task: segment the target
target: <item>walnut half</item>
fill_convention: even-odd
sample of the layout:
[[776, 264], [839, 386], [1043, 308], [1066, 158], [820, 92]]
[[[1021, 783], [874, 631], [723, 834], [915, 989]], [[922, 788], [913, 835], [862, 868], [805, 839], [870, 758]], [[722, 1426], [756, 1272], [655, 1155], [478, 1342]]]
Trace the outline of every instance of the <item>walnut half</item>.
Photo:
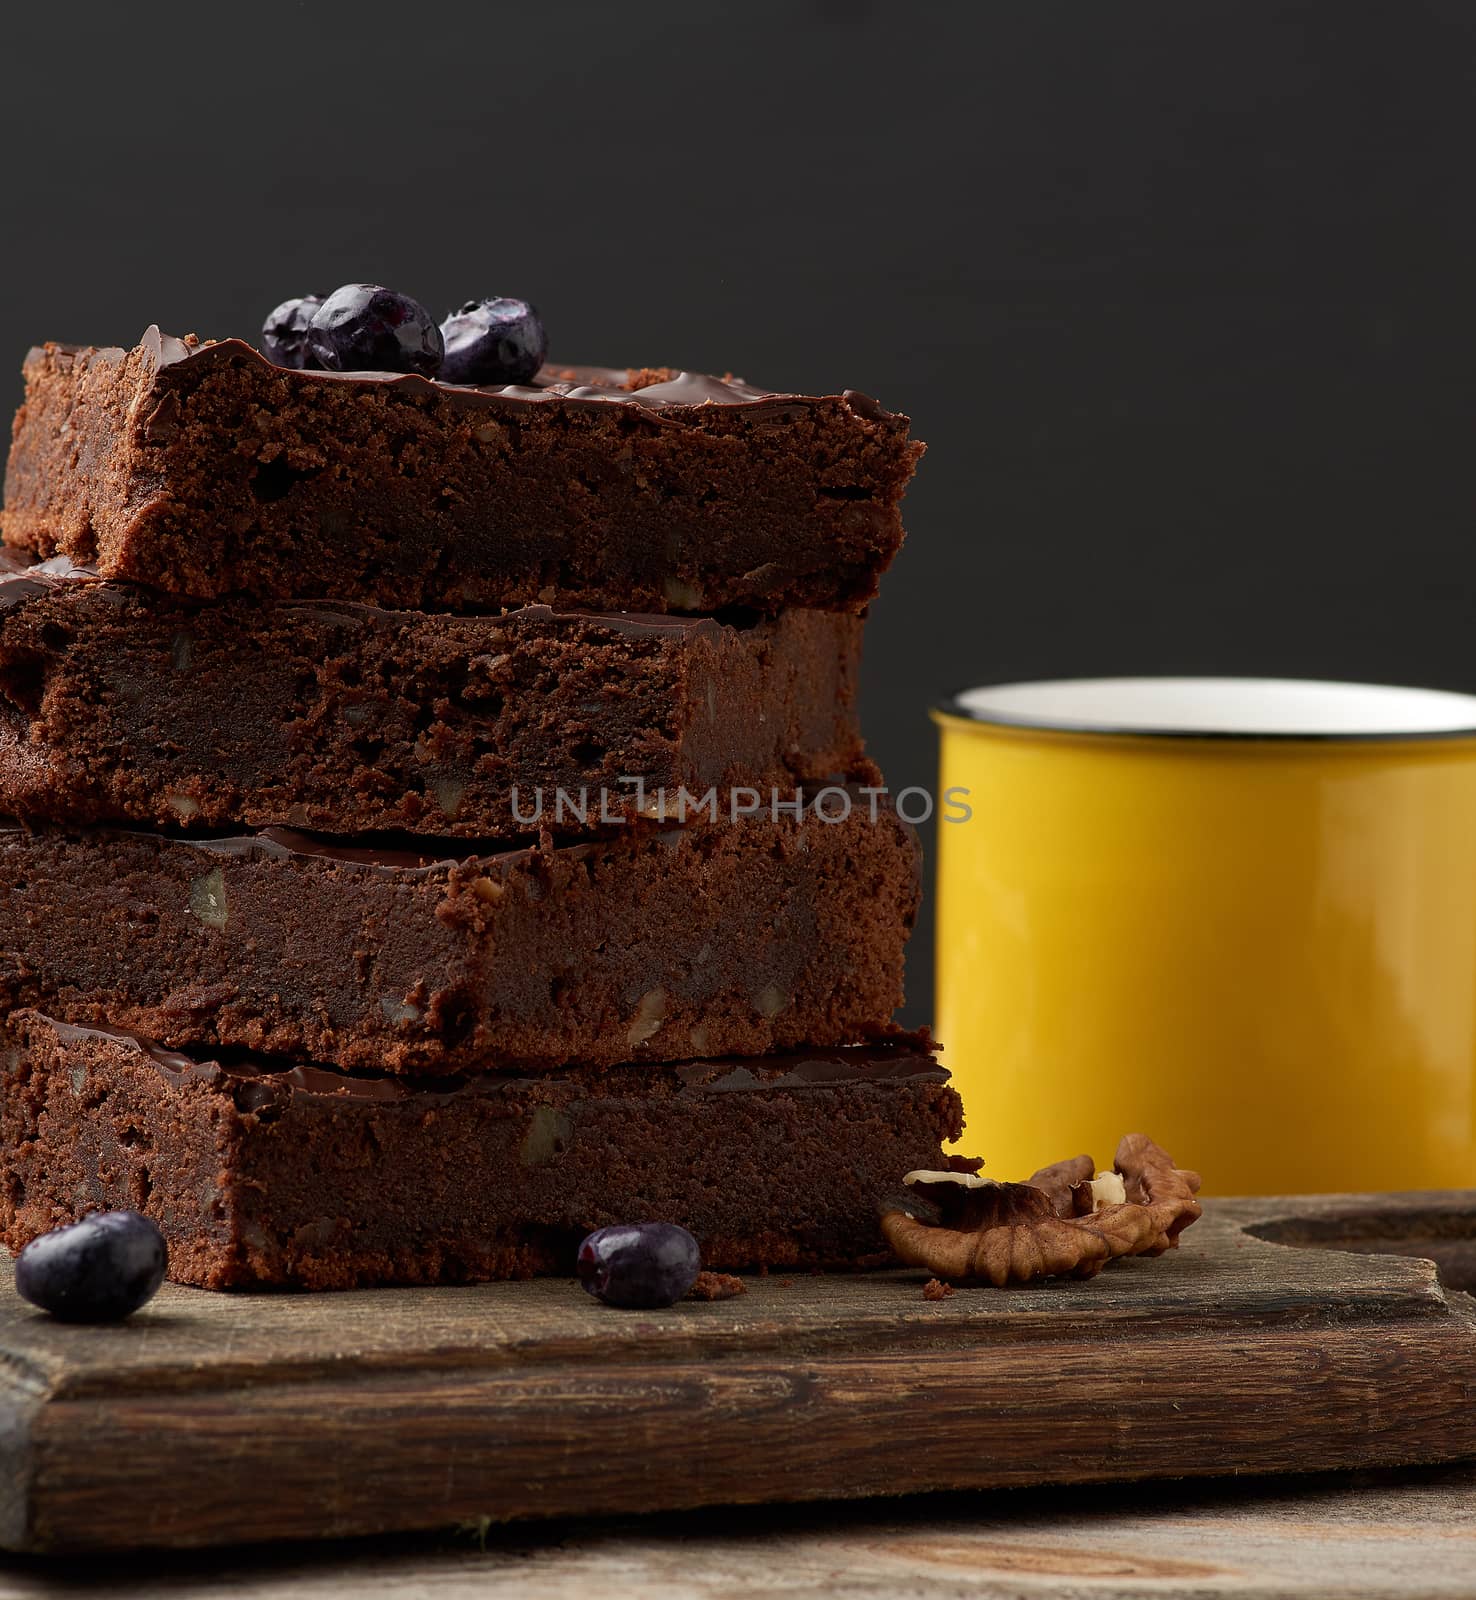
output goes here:
[[1082, 1156], [1044, 1168], [1025, 1183], [996, 1183], [962, 1172], [918, 1172], [907, 1175], [907, 1185], [938, 1218], [934, 1223], [898, 1206], [883, 1212], [882, 1231], [897, 1257], [952, 1283], [1018, 1284], [1049, 1276], [1092, 1277], [1110, 1260], [1124, 1255], [1157, 1255], [1176, 1245], [1180, 1233], [1201, 1215], [1199, 1174], [1176, 1168], [1167, 1153], [1144, 1135], [1130, 1134], [1119, 1143], [1114, 1170], [1098, 1174], [1090, 1157]]

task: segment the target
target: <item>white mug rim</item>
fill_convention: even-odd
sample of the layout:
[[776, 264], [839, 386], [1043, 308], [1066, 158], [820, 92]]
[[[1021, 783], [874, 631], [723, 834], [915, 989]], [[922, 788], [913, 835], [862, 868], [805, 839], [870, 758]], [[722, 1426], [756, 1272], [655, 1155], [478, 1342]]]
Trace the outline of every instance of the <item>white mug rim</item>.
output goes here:
[[1476, 695], [1431, 688], [1320, 679], [1152, 675], [1021, 680], [979, 686], [953, 694], [936, 708], [940, 714], [986, 725], [1020, 729], [1150, 738], [1338, 742], [1416, 741], [1476, 737]]

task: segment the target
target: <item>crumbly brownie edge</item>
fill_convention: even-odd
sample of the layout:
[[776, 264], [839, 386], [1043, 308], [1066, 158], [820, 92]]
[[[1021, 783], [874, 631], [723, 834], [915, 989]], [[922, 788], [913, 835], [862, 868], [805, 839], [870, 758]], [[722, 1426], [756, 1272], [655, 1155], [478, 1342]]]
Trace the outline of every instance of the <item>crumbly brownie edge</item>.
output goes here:
[[343, 834], [401, 830], [476, 840], [525, 836], [540, 798], [552, 815], [560, 791], [573, 800], [557, 819], [564, 835], [597, 830], [602, 793], [609, 813], [635, 809], [635, 791], [752, 787], [766, 791], [826, 775], [869, 776], [855, 714], [862, 620], [836, 613], [792, 612], [739, 627], [712, 620], [564, 613], [537, 606], [500, 617], [456, 617], [348, 604], [230, 601], [200, 607], [73, 571], [0, 571], [0, 812], [75, 826], [119, 821], [198, 830], [285, 825]]
[[582, 1234], [610, 1222], [654, 1215], [693, 1228], [712, 1269], [868, 1266], [887, 1259], [876, 1225], [876, 1204], [911, 1168], [941, 1165], [943, 1145], [962, 1130], [959, 1100], [924, 1046], [901, 1044], [851, 1056], [890, 1058], [882, 1076], [834, 1075], [797, 1086], [792, 1070], [772, 1068], [773, 1084], [730, 1088], [731, 1072], [645, 1067], [471, 1086], [457, 1093], [409, 1091], [383, 1100], [282, 1088], [273, 1075], [201, 1062], [165, 1071], [132, 1039], [69, 1029], [24, 1012], [11, 1019], [0, 1053], [0, 1236], [10, 1248], [91, 1209], [131, 1206], [155, 1217], [170, 1243], [172, 1278], [213, 1288], [279, 1284], [319, 1290], [380, 1283], [461, 1282], [569, 1271]]
[[844, 823], [759, 815], [734, 823], [630, 826], [587, 844], [448, 859], [438, 841], [406, 841], [407, 850], [361, 849], [281, 829], [235, 839], [188, 840], [134, 832], [0, 828], [0, 1004], [35, 1004], [70, 1022], [110, 1021], [171, 1044], [236, 1047], [408, 1073], [497, 1064], [551, 1071], [571, 1063], [598, 1065], [850, 1043], [884, 1034], [902, 997], [903, 955], [920, 899], [920, 857], [914, 832], [884, 805], [873, 819], [860, 798]]
[[860, 611], [902, 541], [899, 501], [923, 448], [907, 438], [907, 422], [855, 396], [763, 396], [743, 403], [651, 404], [549, 391], [467, 391], [422, 380], [291, 372], [275, 367], [237, 340], [161, 365], [155, 351], [39, 349], [26, 362], [27, 399], [17, 416], [6, 485], [3, 537], [10, 546], [99, 564], [105, 574], [204, 599], [238, 590], [271, 597], [315, 595], [458, 609], [543, 601], [601, 609], [712, 610], [738, 605], [772, 612], [788, 607]]

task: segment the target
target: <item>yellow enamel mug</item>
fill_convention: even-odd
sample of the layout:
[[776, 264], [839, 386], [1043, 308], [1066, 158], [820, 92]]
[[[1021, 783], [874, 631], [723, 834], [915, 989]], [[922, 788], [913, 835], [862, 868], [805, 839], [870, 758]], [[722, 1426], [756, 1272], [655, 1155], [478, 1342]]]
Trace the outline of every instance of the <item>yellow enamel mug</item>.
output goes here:
[[985, 1174], [1011, 1179], [1083, 1150], [1106, 1162], [1122, 1132], [1146, 1131], [1217, 1192], [1251, 1194], [1476, 1186], [1476, 697], [1439, 691], [1285, 680], [1138, 678], [1011, 684], [964, 692], [940, 706], [942, 792], [955, 791], [938, 829], [936, 1028], [969, 1121], [962, 1148], [986, 1158]]

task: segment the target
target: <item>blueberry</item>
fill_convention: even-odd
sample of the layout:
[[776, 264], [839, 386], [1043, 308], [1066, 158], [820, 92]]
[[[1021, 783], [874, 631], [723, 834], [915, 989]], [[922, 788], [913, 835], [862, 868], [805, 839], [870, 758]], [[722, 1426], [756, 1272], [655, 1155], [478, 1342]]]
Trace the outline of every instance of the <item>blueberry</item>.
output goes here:
[[444, 347], [441, 332], [423, 306], [409, 297], [381, 286], [368, 284], [347, 284], [335, 290], [313, 314], [307, 330], [307, 343], [313, 358], [324, 368], [337, 371], [392, 371], [434, 376], [442, 362]]
[[314, 361], [307, 347], [307, 328], [312, 317], [325, 299], [319, 295], [306, 295], [284, 301], [269, 314], [261, 330], [261, 343], [264, 352], [273, 363], [286, 368], [301, 369], [313, 365]]
[[508, 298], [491, 298], [464, 304], [459, 310], [448, 315], [441, 325], [446, 354], [439, 375], [446, 382], [475, 385], [525, 384], [542, 367], [547, 351], [547, 336], [536, 309], [526, 301]]
[[649, 1309], [673, 1305], [691, 1289], [701, 1267], [698, 1243], [690, 1232], [679, 1226], [659, 1221], [609, 1226], [590, 1234], [580, 1246], [577, 1269], [582, 1287], [607, 1304], [623, 1308]]
[[155, 1222], [133, 1210], [94, 1212], [83, 1219], [35, 1238], [20, 1252], [15, 1265], [15, 1287], [21, 1296], [61, 1320], [82, 1323], [120, 1321], [151, 1298], [163, 1281], [167, 1265], [167, 1246]]

